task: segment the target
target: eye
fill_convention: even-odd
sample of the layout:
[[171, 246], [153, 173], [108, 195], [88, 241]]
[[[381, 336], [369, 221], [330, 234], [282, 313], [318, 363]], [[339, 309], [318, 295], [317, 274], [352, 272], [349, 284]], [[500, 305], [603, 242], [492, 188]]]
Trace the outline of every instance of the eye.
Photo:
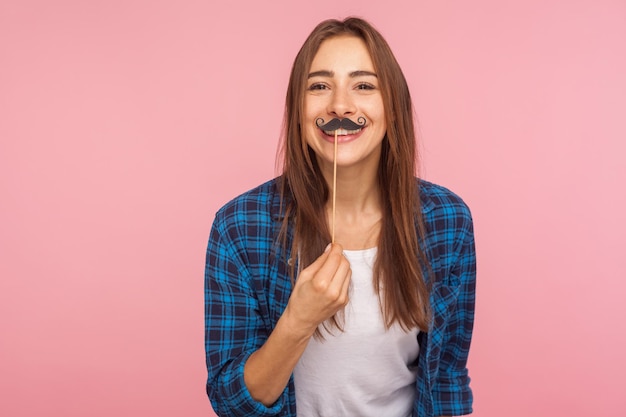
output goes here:
[[356, 89], [359, 90], [374, 90], [376, 87], [373, 85], [369, 83], [362, 82], [362, 83], [357, 84]]
[[317, 90], [324, 90], [328, 89], [327, 85], [326, 85], [322, 83], [314, 83], [308, 87], [308, 90], [314, 91]]

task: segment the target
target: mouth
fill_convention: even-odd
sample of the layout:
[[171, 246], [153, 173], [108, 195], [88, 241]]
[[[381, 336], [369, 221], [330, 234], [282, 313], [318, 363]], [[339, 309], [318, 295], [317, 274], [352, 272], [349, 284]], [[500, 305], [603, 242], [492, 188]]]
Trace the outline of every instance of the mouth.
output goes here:
[[339, 128], [339, 129], [331, 131], [324, 131], [325, 134], [330, 136], [334, 136], [336, 131], [337, 135], [338, 136], [342, 136], [351, 135], [359, 133], [362, 129], [362, 128], [354, 130], [348, 130], [341, 128]]

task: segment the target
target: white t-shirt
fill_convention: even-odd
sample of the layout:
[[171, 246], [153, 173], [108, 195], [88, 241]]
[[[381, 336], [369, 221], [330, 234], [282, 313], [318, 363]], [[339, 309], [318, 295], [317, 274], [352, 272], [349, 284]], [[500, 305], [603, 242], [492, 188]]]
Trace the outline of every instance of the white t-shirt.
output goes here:
[[322, 329], [325, 339], [322, 341], [312, 338], [294, 370], [297, 413], [298, 417], [335, 417], [339, 416], [380, 417], [405, 417], [411, 415], [415, 395], [416, 367], [411, 366], [416, 360], [419, 350], [417, 339], [418, 328], [405, 333], [396, 323], [389, 330], [385, 328], [378, 297], [373, 288], [373, 266], [377, 252], [377, 248], [355, 251], [344, 251], [352, 270], [350, 300], [345, 310], [344, 332], [335, 329], [331, 335]]

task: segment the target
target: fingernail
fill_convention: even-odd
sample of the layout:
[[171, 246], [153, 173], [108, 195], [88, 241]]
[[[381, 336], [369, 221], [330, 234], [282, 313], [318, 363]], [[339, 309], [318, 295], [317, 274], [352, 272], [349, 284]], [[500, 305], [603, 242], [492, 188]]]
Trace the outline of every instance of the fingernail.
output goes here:
[[329, 251], [331, 247], [331, 246], [330, 242], [326, 247], [324, 251], [325, 253]]

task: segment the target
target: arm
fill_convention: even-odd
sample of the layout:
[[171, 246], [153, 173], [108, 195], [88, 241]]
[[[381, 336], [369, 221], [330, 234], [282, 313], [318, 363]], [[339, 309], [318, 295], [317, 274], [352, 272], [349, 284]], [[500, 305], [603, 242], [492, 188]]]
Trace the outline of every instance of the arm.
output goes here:
[[455, 303], [451, 304], [446, 320], [440, 356], [438, 377], [434, 382], [433, 389], [434, 407], [435, 415], [452, 415], [457, 416], [471, 413], [473, 397], [469, 385], [470, 379], [468, 375], [467, 362], [472, 334], [474, 317], [476, 274], [476, 260], [472, 220], [468, 209], [464, 206], [464, 212], [459, 215], [458, 238], [455, 248], [456, 260], [450, 271], [451, 280], [458, 282], [458, 290]]
[[212, 228], [207, 249], [205, 272], [205, 346], [208, 375], [206, 388], [214, 410], [220, 416], [232, 417], [249, 415], [264, 416], [273, 416], [282, 409], [284, 400], [269, 408], [256, 402], [247, 391], [243, 377], [244, 364], [252, 352], [259, 348], [267, 337], [266, 326], [259, 312], [259, 304], [251, 284], [252, 277], [241, 256], [233, 243], [236, 228], [232, 227], [222, 214], [218, 212]]
[[350, 275], [349, 263], [342, 255], [342, 247], [336, 243], [324, 253], [312, 264], [300, 273], [285, 311], [278, 321], [274, 330], [264, 345], [251, 355], [246, 363], [244, 370], [245, 382], [253, 398], [267, 405], [274, 403], [283, 391], [310, 338], [314, 333], [320, 323], [329, 318], [347, 304]]
[[341, 254], [341, 247], [336, 245], [300, 274], [285, 310], [271, 334], [267, 334], [266, 318], [260, 315], [259, 304], [252, 286], [252, 278], [234, 242], [239, 240], [237, 225], [228, 227], [222, 218], [216, 217], [209, 241], [205, 274], [205, 289], [206, 353], [208, 374], [207, 391], [215, 411], [221, 416], [273, 416], [281, 412], [286, 403], [285, 389], [294, 368], [308, 341], [320, 322], [328, 318], [347, 303], [347, 293], [350, 275], [349, 264]]

